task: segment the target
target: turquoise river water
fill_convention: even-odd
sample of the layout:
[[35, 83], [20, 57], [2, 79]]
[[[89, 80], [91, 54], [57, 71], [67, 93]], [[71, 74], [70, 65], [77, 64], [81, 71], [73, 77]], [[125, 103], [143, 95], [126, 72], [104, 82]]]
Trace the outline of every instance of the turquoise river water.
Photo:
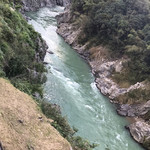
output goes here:
[[48, 73], [47, 74], [47, 81], [44, 85], [44, 95], [45, 99], [53, 103], [60, 105], [63, 115], [67, 117], [70, 125], [75, 127], [79, 129], [77, 134], [87, 139], [91, 142], [99, 144], [100, 145], [94, 149], [97, 150], [142, 150], [142, 148], [131, 138], [129, 132], [123, 127], [128, 124], [125, 118], [121, 117], [116, 114], [115, 107], [110, 103], [108, 99], [101, 94], [95, 85], [94, 78], [89, 67], [85, 61], [56, 33], [57, 25], [55, 17], [57, 15], [64, 9], [58, 6], [54, 8], [43, 8], [36, 12], [31, 12], [26, 14], [32, 18], [28, 23], [32, 24], [36, 31], [40, 33], [43, 38], [48, 43], [49, 49], [47, 50], [54, 52], [54, 54], [47, 53], [45, 58], [45, 62], [47, 62]]

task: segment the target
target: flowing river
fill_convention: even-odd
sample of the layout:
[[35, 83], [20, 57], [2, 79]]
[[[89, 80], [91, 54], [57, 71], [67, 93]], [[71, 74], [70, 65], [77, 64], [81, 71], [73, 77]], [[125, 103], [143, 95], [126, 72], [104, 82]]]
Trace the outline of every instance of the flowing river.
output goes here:
[[40, 33], [47, 43], [49, 47], [48, 51], [52, 51], [54, 54], [47, 53], [45, 58], [45, 62], [47, 62], [48, 73], [47, 74], [47, 81], [44, 85], [45, 99], [53, 103], [60, 105], [63, 115], [67, 117], [69, 124], [79, 129], [77, 135], [87, 139], [91, 142], [99, 144], [100, 145], [94, 149], [97, 150], [142, 150], [142, 148], [131, 138], [129, 132], [123, 127], [128, 124], [125, 118], [120, 117], [116, 114], [115, 107], [110, 103], [108, 99], [101, 94], [97, 88], [94, 82], [94, 78], [89, 67], [85, 61], [56, 33], [57, 25], [55, 17], [57, 15], [64, 9], [58, 6], [54, 8], [43, 8], [36, 12], [31, 12], [26, 14], [32, 19], [28, 23], [32, 24], [36, 31]]

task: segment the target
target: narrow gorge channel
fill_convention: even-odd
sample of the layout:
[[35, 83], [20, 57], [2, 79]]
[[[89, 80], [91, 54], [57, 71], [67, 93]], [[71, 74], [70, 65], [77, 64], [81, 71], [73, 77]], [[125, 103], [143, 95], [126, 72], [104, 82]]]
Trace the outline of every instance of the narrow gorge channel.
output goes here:
[[47, 52], [45, 59], [45, 61], [47, 64], [48, 71], [47, 76], [47, 81], [44, 85], [45, 99], [53, 103], [60, 105], [63, 115], [67, 117], [70, 125], [75, 127], [79, 129], [77, 134], [87, 139], [91, 142], [99, 144], [100, 145], [94, 149], [97, 150], [142, 150], [142, 148], [131, 138], [129, 132], [123, 127], [128, 124], [125, 118], [120, 117], [116, 114], [115, 107], [110, 103], [108, 99], [101, 94], [96, 87], [94, 82], [94, 78], [91, 72], [89, 67], [83, 59], [67, 44], [65, 42], [56, 32], [57, 26], [55, 16], [60, 13], [64, 9], [61, 7], [57, 7], [55, 8], [43, 8], [36, 12], [31, 12], [26, 14], [32, 19], [28, 23], [32, 24], [36, 31], [39, 32], [46, 41], [49, 47], [48, 51], [55, 53], [53, 54]]

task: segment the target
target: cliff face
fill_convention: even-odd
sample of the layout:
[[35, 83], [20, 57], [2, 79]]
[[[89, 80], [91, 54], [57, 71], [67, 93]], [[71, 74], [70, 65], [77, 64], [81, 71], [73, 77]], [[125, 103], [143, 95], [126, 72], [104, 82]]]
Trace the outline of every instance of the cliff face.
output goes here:
[[26, 94], [22, 92], [21, 92], [11, 85], [8, 81], [1, 78], [0, 79], [0, 99], [1, 103], [0, 108], [0, 131], [1, 135], [0, 138], [0, 142], [5, 150], [9, 150], [13, 149], [18, 150], [32, 149], [41, 150], [70, 150], [70, 144], [62, 137], [60, 135], [50, 124], [51, 120], [47, 119], [41, 112], [36, 103], [31, 97]]
[[68, 5], [70, 2], [70, 0], [22, 0], [22, 6], [23, 4], [22, 10], [25, 11], [34, 11], [38, 9], [46, 6], [47, 7], [52, 7], [57, 5], [64, 6]]
[[[146, 90], [146, 83], [144, 82], [139, 82], [135, 84], [131, 85], [127, 85], [126, 87], [122, 87], [116, 82], [112, 79], [113, 77], [113, 73], [116, 72], [120, 73], [123, 69], [123, 65], [122, 64], [127, 62], [129, 60], [123, 57], [118, 59], [111, 58], [110, 53], [108, 49], [100, 45], [95, 47], [89, 48], [87, 47], [88, 43], [87, 41], [87, 43], [83, 45], [78, 42], [78, 38], [80, 34], [84, 35], [82, 31], [83, 29], [79, 22], [76, 22], [76, 15], [71, 14], [69, 9], [66, 9], [66, 11], [58, 16], [57, 15], [58, 27], [57, 32], [64, 38], [66, 42], [70, 44], [83, 58], [87, 60], [90, 66], [91, 66], [92, 72], [95, 76], [95, 81], [98, 87], [102, 94], [108, 96], [113, 103], [117, 103], [118, 107], [118, 111], [117, 111], [120, 115], [132, 117], [137, 118], [141, 118], [139, 119], [135, 119], [135, 123], [131, 124], [129, 128], [134, 139], [140, 143], [141, 143], [148, 149], [150, 149], [148, 145], [149, 144], [145, 145], [145, 143], [150, 143], [149, 138], [150, 140], [150, 132], [149, 117], [145, 118], [144, 116], [149, 116], [150, 108], [150, 101], [145, 102], [143, 101], [138, 101], [138, 103], [134, 103], [133, 100], [128, 97], [128, 94], [133, 93], [137, 90]], [[84, 16], [82, 16], [82, 21], [84, 18]], [[69, 20], [73, 20], [73, 24], [72, 21]]]

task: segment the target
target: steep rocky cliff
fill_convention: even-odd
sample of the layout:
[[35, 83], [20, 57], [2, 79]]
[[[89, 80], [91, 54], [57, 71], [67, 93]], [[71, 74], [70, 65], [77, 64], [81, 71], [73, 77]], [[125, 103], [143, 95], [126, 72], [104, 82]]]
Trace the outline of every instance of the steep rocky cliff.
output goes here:
[[76, 21], [76, 19], [79, 14], [75, 13], [73, 16], [69, 9], [66, 9], [65, 12], [57, 16], [58, 24], [58, 26], [57, 33], [61, 35], [65, 40], [68, 43], [85, 59], [86, 59], [91, 67], [92, 71], [92, 72], [95, 76], [95, 81], [98, 87], [102, 94], [108, 96], [113, 103], [117, 103], [118, 112], [120, 115], [138, 118], [141, 118], [136, 120], [135, 121], [135, 122], [129, 126], [129, 128], [134, 139], [140, 143], [141, 143], [148, 149], [150, 149], [149, 144], [150, 146], [150, 130], [149, 117], [145, 118], [149, 114], [150, 110], [150, 103], [145, 101], [136, 99], [136, 103], [134, 103], [133, 99], [129, 98], [128, 94], [132, 93], [132, 94], [137, 90], [146, 90], [146, 86], [147, 87], [145, 82], [138, 82], [132, 85], [128, 85], [124, 87], [122, 87], [114, 80], [113, 79], [113, 73], [116, 72], [120, 72], [124, 69], [122, 64], [127, 63], [128, 59], [124, 57], [115, 59], [115, 57], [112, 58], [110, 55], [109, 49], [100, 45], [99, 46], [91, 47], [90, 48], [86, 45], [90, 44], [87, 41], [87, 43], [83, 45], [78, 43], [80, 34], [84, 37], [83, 29], [84, 21], [84, 16], [80, 16], [81, 18]]

